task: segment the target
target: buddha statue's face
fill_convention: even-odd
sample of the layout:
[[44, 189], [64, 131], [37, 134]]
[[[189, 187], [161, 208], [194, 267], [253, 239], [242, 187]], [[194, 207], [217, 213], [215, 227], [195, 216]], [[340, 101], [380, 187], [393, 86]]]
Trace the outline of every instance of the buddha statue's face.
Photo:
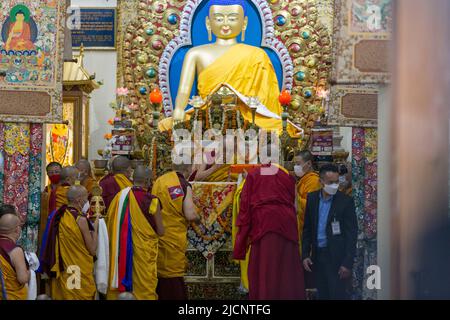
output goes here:
[[209, 15], [206, 19], [206, 25], [209, 30], [210, 28], [212, 32], [217, 38], [224, 39], [232, 39], [237, 37], [247, 26], [247, 17], [244, 16], [244, 11], [242, 5], [212, 5], [210, 8]]

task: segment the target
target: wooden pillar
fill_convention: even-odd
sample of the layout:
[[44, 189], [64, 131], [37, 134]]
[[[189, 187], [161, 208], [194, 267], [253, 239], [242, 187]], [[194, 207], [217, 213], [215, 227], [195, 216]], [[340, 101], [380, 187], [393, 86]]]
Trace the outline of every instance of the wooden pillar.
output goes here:
[[391, 194], [391, 298], [396, 299], [414, 298], [414, 273], [418, 271], [418, 250], [420, 237], [434, 224], [444, 223], [448, 218], [449, 138], [450, 72], [450, 0], [397, 0], [394, 20], [395, 26], [395, 38], [391, 116], [391, 135], [390, 139], [391, 149], [391, 178], [390, 182]]

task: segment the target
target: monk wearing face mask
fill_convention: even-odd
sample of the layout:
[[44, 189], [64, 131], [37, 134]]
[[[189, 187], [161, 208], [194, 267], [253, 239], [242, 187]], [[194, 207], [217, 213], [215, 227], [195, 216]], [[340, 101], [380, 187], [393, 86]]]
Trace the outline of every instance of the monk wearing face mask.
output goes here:
[[56, 208], [56, 193], [57, 189], [61, 184], [61, 175], [62, 167], [60, 163], [56, 162], [50, 162], [46, 168], [46, 172], [50, 182], [45, 188], [42, 194], [41, 201], [41, 215], [39, 233], [39, 248], [42, 240], [43, 233], [46, 225], [48, 214]]
[[300, 243], [300, 250], [301, 252], [302, 240], [302, 235], [303, 231], [304, 219], [307, 195], [308, 193], [316, 191], [320, 189], [321, 187], [320, 181], [318, 173], [313, 170], [313, 156], [310, 151], [304, 150], [295, 155], [294, 160], [295, 164], [294, 169], [295, 174], [299, 179], [296, 186], [296, 200], [297, 214], [298, 228]]

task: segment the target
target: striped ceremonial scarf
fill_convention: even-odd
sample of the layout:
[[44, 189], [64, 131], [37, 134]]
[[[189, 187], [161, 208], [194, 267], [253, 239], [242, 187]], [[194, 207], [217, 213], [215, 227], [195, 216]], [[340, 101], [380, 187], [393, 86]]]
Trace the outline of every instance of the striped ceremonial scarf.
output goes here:
[[121, 292], [127, 291], [132, 293], [132, 281], [133, 259], [132, 234], [132, 228], [129, 201], [129, 193], [131, 189], [128, 187], [121, 191], [118, 208], [118, 212], [114, 226], [112, 244], [113, 245], [112, 252], [114, 258], [112, 266], [113, 276], [111, 287], [117, 289]]

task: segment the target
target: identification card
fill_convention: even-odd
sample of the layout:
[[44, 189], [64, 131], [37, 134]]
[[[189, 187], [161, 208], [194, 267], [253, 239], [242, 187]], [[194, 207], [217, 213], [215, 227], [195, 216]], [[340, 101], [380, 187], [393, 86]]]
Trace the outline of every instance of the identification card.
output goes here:
[[340, 235], [341, 233], [340, 225], [339, 221], [333, 221], [331, 225], [332, 225], [332, 234], [335, 235]]

